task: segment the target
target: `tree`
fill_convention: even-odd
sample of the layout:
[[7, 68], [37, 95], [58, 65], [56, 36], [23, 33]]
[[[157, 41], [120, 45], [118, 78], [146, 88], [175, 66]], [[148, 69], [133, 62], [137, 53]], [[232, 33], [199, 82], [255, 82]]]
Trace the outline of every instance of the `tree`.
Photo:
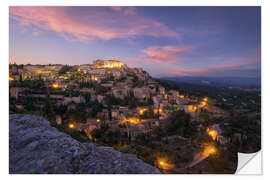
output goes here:
[[204, 121], [208, 121], [210, 118], [210, 116], [208, 112], [200, 112], [199, 115], [199, 119], [203, 120]]
[[91, 94], [89, 93], [84, 93], [83, 96], [85, 100], [86, 103], [89, 103], [91, 100]]
[[99, 140], [103, 141], [104, 142], [106, 138], [105, 139], [106, 132], [109, 128], [110, 127], [106, 124], [102, 124], [100, 128], [96, 128], [90, 133], [93, 138]]
[[106, 135], [106, 141], [108, 144], [115, 145], [118, 143], [121, 138], [121, 134], [119, 130], [117, 131], [109, 131]]
[[96, 100], [94, 102], [89, 105], [92, 107], [92, 117], [96, 117], [97, 113], [102, 111], [103, 109], [103, 105]]
[[21, 73], [19, 76], [19, 82], [22, 82], [23, 80]]
[[154, 103], [152, 99], [152, 94], [150, 94], [150, 96], [147, 101], [148, 105], [153, 105]]
[[64, 65], [66, 66], [64, 66], [59, 70], [58, 74], [61, 75], [66, 73], [71, 70], [72, 70], [72, 67], [70, 66]]
[[139, 133], [136, 137], [136, 142], [139, 144], [143, 145], [148, 144], [149, 140], [149, 135], [146, 133]]
[[124, 105], [126, 105], [131, 109], [135, 108], [137, 107], [139, 103], [138, 99], [134, 96], [134, 92], [133, 91], [129, 91], [127, 95], [126, 97], [125, 95], [124, 101]]
[[45, 101], [44, 114], [47, 119], [48, 117], [49, 122], [50, 120], [51, 125], [56, 125], [55, 118], [55, 113], [54, 113], [51, 101], [49, 89], [47, 89], [46, 99]]
[[152, 130], [152, 134], [156, 135], [159, 140], [160, 140], [164, 133], [162, 128], [159, 126], [157, 127], [156, 127]]
[[197, 131], [196, 124], [191, 122], [191, 120], [190, 115], [181, 110], [177, 111], [174, 111], [174, 112], [170, 114], [164, 128], [167, 135], [172, 135], [176, 134], [184, 137], [193, 137], [196, 135]]
[[70, 132], [71, 137], [81, 142], [89, 142], [90, 141], [88, 137], [84, 131], [78, 131], [74, 130]]

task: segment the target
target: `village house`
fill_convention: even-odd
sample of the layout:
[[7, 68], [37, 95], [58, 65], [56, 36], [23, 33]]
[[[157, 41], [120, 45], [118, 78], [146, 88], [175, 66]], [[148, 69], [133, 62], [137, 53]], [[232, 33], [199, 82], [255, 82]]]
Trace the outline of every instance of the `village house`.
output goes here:
[[135, 97], [141, 100], [145, 100], [149, 98], [150, 96], [150, 92], [148, 87], [143, 87], [139, 88], [133, 88], [133, 92]]
[[62, 103], [64, 105], [66, 105], [71, 102], [77, 103], [81, 103], [85, 102], [85, 100], [83, 96], [77, 96], [79, 97], [72, 96], [74, 97], [64, 97]]
[[56, 117], [56, 121], [57, 125], [61, 125], [62, 124], [62, 120], [61, 116], [57, 115]]
[[67, 104], [67, 109], [70, 111], [71, 110], [75, 111], [73, 110], [76, 110], [76, 105], [73, 101]]
[[98, 95], [97, 94], [97, 99], [99, 103], [102, 103], [105, 97], [106, 96]]
[[161, 86], [159, 86], [159, 93], [161, 94], [165, 94], [165, 88]]
[[11, 87], [10, 90], [10, 96], [15, 98], [17, 100], [19, 97], [21, 93], [22, 92], [26, 89], [25, 88], [17, 87]]
[[108, 81], [105, 83], [100, 84], [101, 86], [106, 87], [112, 87], [113, 85], [113, 81]]

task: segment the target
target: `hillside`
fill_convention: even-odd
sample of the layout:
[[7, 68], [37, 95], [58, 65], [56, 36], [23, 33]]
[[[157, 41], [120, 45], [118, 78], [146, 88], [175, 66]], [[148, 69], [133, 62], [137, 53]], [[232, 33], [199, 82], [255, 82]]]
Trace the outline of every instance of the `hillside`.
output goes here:
[[180, 83], [186, 83], [198, 85], [202, 85], [216, 87], [228, 87], [228, 86], [232, 87], [251, 88], [260, 88], [261, 86], [261, 77], [203, 77], [183, 76], [179, 76], [177, 77], [161, 77], [160, 79], [164, 80], [177, 82]]

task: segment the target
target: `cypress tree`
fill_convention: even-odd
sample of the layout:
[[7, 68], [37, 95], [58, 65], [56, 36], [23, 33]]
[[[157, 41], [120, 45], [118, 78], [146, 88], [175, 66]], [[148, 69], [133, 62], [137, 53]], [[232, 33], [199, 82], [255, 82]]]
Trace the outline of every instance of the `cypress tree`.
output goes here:
[[45, 117], [49, 120], [52, 126], [56, 125], [55, 118], [55, 113], [54, 113], [51, 101], [49, 89], [47, 88], [46, 98], [45, 102], [44, 113]]

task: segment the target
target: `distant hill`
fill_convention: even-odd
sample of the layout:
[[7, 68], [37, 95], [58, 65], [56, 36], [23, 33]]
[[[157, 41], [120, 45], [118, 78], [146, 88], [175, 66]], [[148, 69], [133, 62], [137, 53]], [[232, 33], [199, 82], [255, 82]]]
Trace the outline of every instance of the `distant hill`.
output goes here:
[[251, 77], [199, 77], [183, 76], [180, 76], [176, 77], [162, 77], [158, 79], [164, 80], [187, 83], [192, 84], [206, 85], [222, 87], [223, 86], [243, 87], [248, 88], [246, 87], [251, 87], [260, 88], [261, 86], [261, 78]]

